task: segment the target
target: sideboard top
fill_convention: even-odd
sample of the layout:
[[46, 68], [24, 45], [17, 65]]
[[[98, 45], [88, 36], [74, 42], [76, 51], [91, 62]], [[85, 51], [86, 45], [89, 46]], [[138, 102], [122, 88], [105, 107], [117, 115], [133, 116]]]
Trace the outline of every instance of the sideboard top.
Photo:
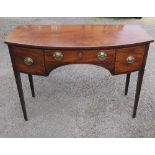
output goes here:
[[129, 45], [135, 45], [145, 43], [153, 42], [152, 38], [139, 26], [137, 25], [21, 25], [16, 27], [14, 31], [6, 38], [5, 43], [13, 45], [26, 46], [40, 47], [51, 48], [95, 48], [114, 47], [118, 46], [119, 47]]

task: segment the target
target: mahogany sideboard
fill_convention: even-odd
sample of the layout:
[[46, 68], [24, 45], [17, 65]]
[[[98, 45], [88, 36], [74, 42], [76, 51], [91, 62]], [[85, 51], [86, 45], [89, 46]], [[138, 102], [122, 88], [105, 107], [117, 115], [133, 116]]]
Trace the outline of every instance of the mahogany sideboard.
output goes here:
[[14, 31], [6, 38], [5, 43], [8, 44], [10, 54], [14, 73], [22, 109], [23, 111], [24, 119], [28, 121], [22, 85], [20, 73], [27, 73], [33, 98], [35, 95], [32, 75], [37, 75], [48, 76], [51, 71], [56, 68], [63, 65], [79, 63], [80, 64], [92, 64], [101, 66], [109, 70], [112, 75], [126, 74], [125, 95], [127, 95], [131, 72], [138, 71], [138, 75], [135, 99], [132, 117], [135, 118], [138, 105], [143, 78], [146, 61], [150, 43], [154, 41], [152, 39], [139, 25], [21, 25], [16, 27]]

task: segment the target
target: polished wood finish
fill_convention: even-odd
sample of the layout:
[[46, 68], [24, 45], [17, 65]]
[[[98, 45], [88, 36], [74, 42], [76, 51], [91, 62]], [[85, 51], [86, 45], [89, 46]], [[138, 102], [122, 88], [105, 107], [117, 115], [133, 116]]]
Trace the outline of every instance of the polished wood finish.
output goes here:
[[[27, 120], [26, 110], [21, 81], [20, 77], [20, 73], [27, 73], [29, 78], [30, 86], [33, 98], [35, 95], [32, 75], [39, 75], [48, 76], [51, 71], [56, 68], [64, 65], [73, 64], [92, 64], [96, 65], [101, 66], [109, 70], [112, 75], [123, 74], [127, 74], [126, 80], [125, 91], [125, 95], [127, 95], [129, 86], [130, 76], [131, 72], [139, 71], [134, 105], [133, 112], [133, 119], [136, 115], [141, 88], [144, 72], [149, 45], [153, 40], [149, 36], [143, 29], [138, 26], [134, 25], [26, 25], [24, 26], [17, 26], [15, 30], [9, 35], [5, 41], [8, 44], [16, 81], [25, 120]], [[60, 57], [57, 59], [55, 56], [55, 52], [58, 52]], [[102, 58], [103, 54], [105, 56], [103, 60]]]
[[46, 48], [63, 49], [68, 48], [66, 49], [72, 48], [80, 49], [97, 48], [95, 49], [103, 48], [107, 48], [127, 46], [133, 46], [139, 44], [145, 44], [153, 41], [149, 36], [140, 26], [134, 25], [125, 25], [121, 24], [123, 25], [23, 25], [17, 26], [15, 30], [6, 38], [5, 42], [9, 44], [21, 46], [26, 46], [31, 47], [29, 46], [40, 48]]

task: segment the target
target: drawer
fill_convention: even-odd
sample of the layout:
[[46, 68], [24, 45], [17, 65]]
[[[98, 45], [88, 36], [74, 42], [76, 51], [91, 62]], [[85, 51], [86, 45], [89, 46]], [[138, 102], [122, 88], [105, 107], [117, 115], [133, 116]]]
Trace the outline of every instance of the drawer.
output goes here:
[[43, 51], [38, 49], [25, 48], [21, 47], [12, 47], [12, 50], [15, 64], [16, 70], [21, 72], [33, 74], [43, 74], [45, 71], [44, 62]]
[[141, 68], [142, 60], [143, 62], [143, 57], [145, 49], [145, 46], [137, 46], [133, 47], [117, 49], [116, 52], [116, 57], [115, 68], [115, 72], [116, 74], [121, 73], [123, 73], [133, 71], [139, 70]]
[[49, 62], [58, 63], [112, 63], [114, 62], [115, 54], [115, 50], [111, 49], [112, 50], [61, 50], [46, 50], [45, 53], [45, 59], [46, 63], [51, 63]]

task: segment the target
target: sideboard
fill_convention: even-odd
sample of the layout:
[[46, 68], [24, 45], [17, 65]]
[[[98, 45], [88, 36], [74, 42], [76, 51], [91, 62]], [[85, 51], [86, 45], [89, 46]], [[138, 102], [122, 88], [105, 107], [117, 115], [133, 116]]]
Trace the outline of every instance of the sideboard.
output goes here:
[[32, 96], [35, 96], [33, 81], [33, 75], [48, 76], [52, 70], [60, 66], [71, 64], [92, 64], [104, 67], [105, 69], [109, 70], [112, 75], [126, 74], [125, 95], [127, 95], [129, 86], [130, 76], [132, 72], [138, 71], [138, 76], [137, 83], [133, 113], [132, 117], [135, 118], [138, 105], [143, 78], [147, 57], [150, 43], [154, 41], [152, 39], [139, 25], [125, 25], [120, 25], [20, 25], [15, 28], [12, 33], [9, 34], [5, 41], [9, 48], [12, 64], [13, 69], [23, 113], [25, 120], [28, 120], [27, 115], [20, 73], [28, 74]]

